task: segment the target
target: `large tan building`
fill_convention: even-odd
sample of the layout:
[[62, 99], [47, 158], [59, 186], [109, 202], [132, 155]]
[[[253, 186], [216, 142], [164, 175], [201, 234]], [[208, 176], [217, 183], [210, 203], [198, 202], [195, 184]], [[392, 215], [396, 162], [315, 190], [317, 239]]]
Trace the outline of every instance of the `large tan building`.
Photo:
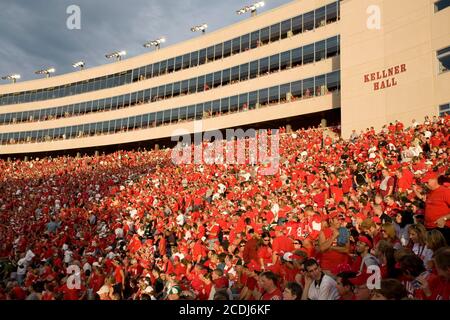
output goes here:
[[320, 0], [302, 0], [293, 2], [217, 31], [179, 44], [126, 60], [55, 77], [0, 86], [0, 155], [27, 155], [45, 152], [78, 151], [128, 145], [145, 146], [171, 137], [176, 129], [182, 128], [194, 133], [194, 120], [202, 120], [202, 131], [238, 127], [272, 127], [287, 123], [295, 127], [317, 125], [325, 118], [329, 125], [341, 124], [343, 137], [348, 137], [352, 129], [360, 130], [370, 126], [378, 128], [387, 122], [399, 120], [409, 123], [413, 118], [422, 119], [424, 115], [436, 115], [447, 108], [450, 100], [450, 10], [447, 0], [346, 0], [342, 1]]

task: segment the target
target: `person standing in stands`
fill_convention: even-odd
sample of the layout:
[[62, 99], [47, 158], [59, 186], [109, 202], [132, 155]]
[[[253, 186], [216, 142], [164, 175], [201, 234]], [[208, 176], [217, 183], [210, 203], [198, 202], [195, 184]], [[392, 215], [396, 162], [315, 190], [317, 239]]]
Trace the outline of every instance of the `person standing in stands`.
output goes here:
[[305, 287], [302, 296], [302, 300], [335, 300], [339, 299], [339, 294], [337, 289], [336, 282], [333, 278], [325, 274], [321, 269], [319, 265], [315, 259], [309, 259], [304, 262], [304, 267], [306, 272], [305, 283]]
[[426, 195], [425, 210], [425, 226], [428, 230], [437, 229], [444, 235], [447, 243], [450, 243], [450, 189], [439, 184], [438, 179], [438, 174], [434, 172], [429, 172], [422, 178], [422, 183], [425, 183], [430, 192]]

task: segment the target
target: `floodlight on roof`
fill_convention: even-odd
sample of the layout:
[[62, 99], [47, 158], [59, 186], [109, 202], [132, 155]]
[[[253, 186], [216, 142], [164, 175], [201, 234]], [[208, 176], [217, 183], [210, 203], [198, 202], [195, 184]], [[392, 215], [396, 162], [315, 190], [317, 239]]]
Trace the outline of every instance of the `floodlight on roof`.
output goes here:
[[153, 46], [156, 47], [157, 50], [160, 49], [160, 45], [166, 41], [165, 37], [161, 37], [161, 38], [155, 40], [149, 41], [143, 44], [144, 47], [148, 48]]
[[15, 82], [21, 78], [21, 75], [19, 74], [11, 74], [9, 75], [3, 76], [2, 79], [5, 80], [11, 80], [12, 82], [13, 83], [17, 83]]
[[75, 68], [80, 68], [82, 70], [84, 69], [85, 63], [84, 61], [79, 61], [74, 63], [71, 65]]
[[123, 59], [121, 58], [127, 54], [127, 52], [123, 50], [121, 51], [116, 51], [105, 55], [105, 57], [109, 59], [112, 58], [116, 58], [117, 61], [121, 61], [119, 60]]
[[264, 6], [265, 5], [264, 1], [260, 1], [248, 6], [246, 6], [236, 11], [237, 14], [240, 15], [246, 13], [250, 11], [253, 17], [254, 16], [257, 14], [257, 9]]
[[47, 78], [50, 77], [50, 74], [55, 72], [55, 68], [51, 67], [52, 68], [44, 69], [43, 69], [35, 71], [35, 74], [45, 74]]
[[208, 28], [208, 25], [205, 23], [200, 25], [194, 26], [191, 28], [192, 33], [193, 32], [202, 31], [203, 35], [205, 33], [207, 28]]

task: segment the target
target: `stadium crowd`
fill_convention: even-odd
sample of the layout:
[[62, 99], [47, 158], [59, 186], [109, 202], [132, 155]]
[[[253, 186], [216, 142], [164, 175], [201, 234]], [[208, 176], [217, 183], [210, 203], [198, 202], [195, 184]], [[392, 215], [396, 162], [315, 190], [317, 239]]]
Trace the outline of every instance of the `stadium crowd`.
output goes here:
[[27, 161], [0, 161], [0, 299], [39, 300], [114, 300], [125, 299], [148, 300], [205, 299], [224, 300], [299, 300], [304, 299], [352, 300], [387, 299], [450, 300], [450, 242], [449, 135], [450, 116], [429, 118], [406, 126], [400, 122], [391, 123], [378, 132], [371, 128], [359, 133], [354, 131], [349, 141], [325, 135], [323, 127], [290, 131], [280, 128], [279, 169], [275, 175], [261, 175], [259, 170], [267, 164], [172, 164], [171, 149], [145, 151], [123, 151], [96, 156], [44, 158]]

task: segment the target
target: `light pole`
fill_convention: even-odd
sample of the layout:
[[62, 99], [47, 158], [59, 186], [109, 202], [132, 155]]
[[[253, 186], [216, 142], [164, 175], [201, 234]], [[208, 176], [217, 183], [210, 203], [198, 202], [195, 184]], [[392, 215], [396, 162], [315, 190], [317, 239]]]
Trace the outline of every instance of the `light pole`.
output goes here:
[[250, 11], [252, 17], [257, 15], [257, 9], [264, 6], [265, 5], [264, 1], [260, 1], [248, 6], [246, 6], [236, 11], [237, 14], [240, 15], [246, 13]]
[[191, 31], [193, 32], [202, 31], [202, 34], [205, 34], [206, 30], [208, 27], [209, 26], [205, 23], [203, 24], [191, 27]]
[[52, 68], [44, 69], [43, 69], [35, 71], [35, 74], [45, 74], [46, 78], [49, 78], [51, 73], [54, 73], [55, 72], [55, 68], [51, 67]]
[[20, 74], [10, 74], [12, 75], [7, 75], [2, 77], [3, 80], [11, 80], [12, 83], [16, 83], [17, 80], [21, 78]]
[[144, 47], [147, 48], [154, 46], [157, 49], [155, 50], [159, 50], [162, 42], [163, 44], [166, 40], [165, 37], [161, 37], [161, 38], [155, 40], [149, 41], [143, 44]]
[[85, 66], [85, 62], [83, 61], [79, 61], [77, 62], [72, 64], [73, 67], [76, 68], [80, 68], [80, 70], [83, 70]]
[[127, 52], [123, 50], [121, 51], [116, 51], [105, 55], [105, 57], [109, 59], [111, 58], [115, 58], [117, 62], [118, 61], [122, 60], [120, 59], [127, 54]]

